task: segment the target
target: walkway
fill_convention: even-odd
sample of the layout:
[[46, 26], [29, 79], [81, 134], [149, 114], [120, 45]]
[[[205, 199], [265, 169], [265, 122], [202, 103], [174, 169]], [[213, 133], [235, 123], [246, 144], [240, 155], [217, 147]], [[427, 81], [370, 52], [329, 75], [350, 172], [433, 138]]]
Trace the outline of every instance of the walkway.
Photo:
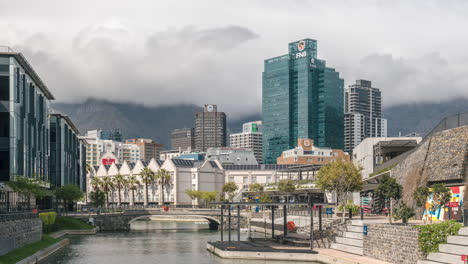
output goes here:
[[388, 262], [382, 261], [364, 256], [360, 256], [343, 252], [337, 250], [322, 248], [315, 248], [313, 252], [306, 248], [296, 247], [277, 243], [269, 239], [256, 239], [253, 241], [240, 241], [242, 242], [233, 241], [230, 243], [226, 241], [222, 242], [209, 242], [207, 245], [207, 249], [212, 252], [223, 258], [230, 259], [252, 259], [275, 260], [302, 261], [319, 261], [325, 263], [356, 264], [391, 264]]

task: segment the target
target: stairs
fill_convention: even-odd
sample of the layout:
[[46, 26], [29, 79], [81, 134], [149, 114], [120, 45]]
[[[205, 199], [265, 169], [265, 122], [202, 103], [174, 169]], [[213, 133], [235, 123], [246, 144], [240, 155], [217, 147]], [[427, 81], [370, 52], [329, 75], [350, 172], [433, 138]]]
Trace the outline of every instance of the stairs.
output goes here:
[[351, 220], [346, 227], [346, 231], [345, 231], [339, 236], [335, 238], [336, 241], [331, 244], [330, 248], [358, 255], [363, 255], [363, 224], [362, 220]]
[[465, 264], [461, 259], [461, 255], [468, 255], [468, 226], [460, 229], [458, 236], [449, 236], [447, 240], [447, 244], [443, 244], [439, 245], [439, 253], [429, 253], [426, 260], [419, 260], [417, 264]]

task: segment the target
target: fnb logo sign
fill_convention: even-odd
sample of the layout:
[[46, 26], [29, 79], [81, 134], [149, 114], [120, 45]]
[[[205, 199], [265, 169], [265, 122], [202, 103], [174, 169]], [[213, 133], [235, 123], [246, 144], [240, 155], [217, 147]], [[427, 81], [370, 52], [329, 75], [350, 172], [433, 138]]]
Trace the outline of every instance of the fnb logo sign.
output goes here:
[[302, 51], [304, 52], [296, 53], [296, 59], [306, 57], [307, 55], [306, 51]]

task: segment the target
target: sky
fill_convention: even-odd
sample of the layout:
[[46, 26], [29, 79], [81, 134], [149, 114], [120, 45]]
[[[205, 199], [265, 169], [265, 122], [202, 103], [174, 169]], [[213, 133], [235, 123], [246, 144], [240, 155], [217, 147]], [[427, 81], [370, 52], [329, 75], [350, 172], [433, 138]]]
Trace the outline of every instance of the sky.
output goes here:
[[142, 103], [148, 105], [162, 105], [184, 103], [202, 105], [206, 103], [217, 104], [219, 109], [235, 116], [261, 112], [261, 82], [264, 59], [287, 54], [287, 43], [310, 37], [318, 41], [318, 57], [327, 61], [327, 65], [339, 71], [347, 86], [357, 79], [371, 79], [373, 86], [382, 89], [384, 106], [410, 102], [436, 102], [458, 97], [468, 97], [468, 54], [465, 50], [468, 45], [468, 2], [463, 0], [359, 1], [271, 0], [207, 0], [149, 1], [91, 0], [43, 0], [39, 1], [19, 0], [12, 1], [0, 0], [0, 45], [8, 46], [24, 54], [48, 86], [59, 102], [79, 102], [91, 97], [114, 101]]

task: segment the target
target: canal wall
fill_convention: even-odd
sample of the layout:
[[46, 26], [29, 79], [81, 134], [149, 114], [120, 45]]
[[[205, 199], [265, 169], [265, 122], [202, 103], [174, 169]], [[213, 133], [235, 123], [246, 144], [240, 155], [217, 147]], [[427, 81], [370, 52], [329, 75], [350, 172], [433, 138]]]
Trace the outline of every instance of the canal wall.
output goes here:
[[21, 219], [9, 221], [0, 222], [0, 256], [5, 254], [16, 249], [35, 242], [41, 240], [42, 234], [42, 221], [38, 218], [33, 218], [29, 219]]
[[418, 260], [424, 259], [424, 255], [419, 248], [419, 229], [409, 225], [387, 224], [369, 224], [367, 235], [363, 235], [363, 249], [364, 255], [385, 261], [393, 263], [410, 264], [417, 263]]

